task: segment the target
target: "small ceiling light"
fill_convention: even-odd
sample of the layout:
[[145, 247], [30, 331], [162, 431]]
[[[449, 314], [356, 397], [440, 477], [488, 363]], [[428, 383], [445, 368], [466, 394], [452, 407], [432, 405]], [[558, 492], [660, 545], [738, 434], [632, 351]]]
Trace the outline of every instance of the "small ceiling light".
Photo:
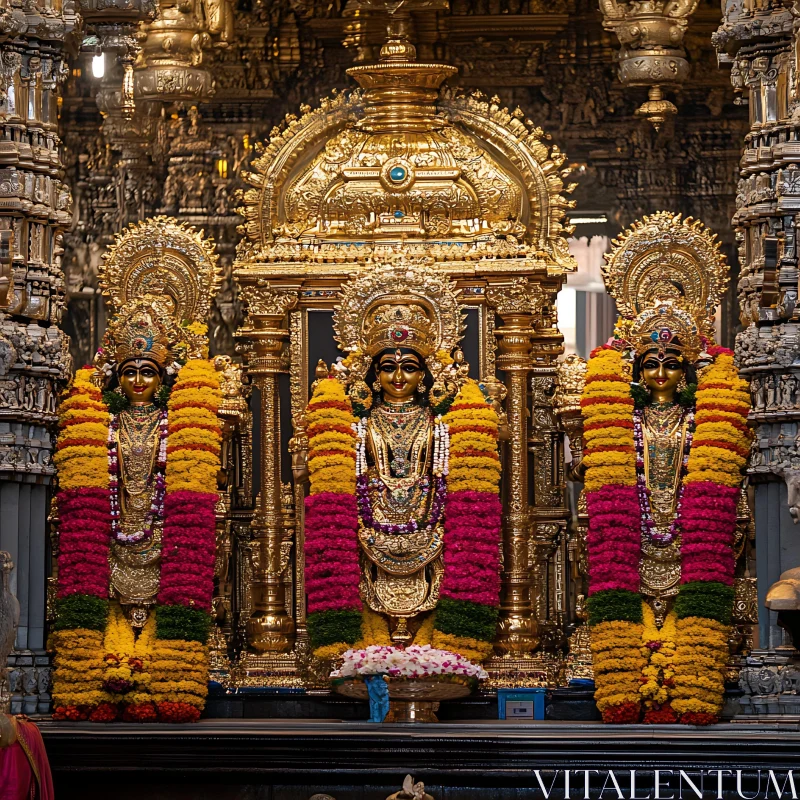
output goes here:
[[103, 77], [105, 72], [105, 54], [101, 52], [93, 57], [92, 62], [92, 73], [94, 78], [99, 79]]
[[597, 216], [573, 217], [569, 217], [569, 223], [574, 225], [585, 224], [599, 224], [608, 222], [606, 215], [599, 215]]

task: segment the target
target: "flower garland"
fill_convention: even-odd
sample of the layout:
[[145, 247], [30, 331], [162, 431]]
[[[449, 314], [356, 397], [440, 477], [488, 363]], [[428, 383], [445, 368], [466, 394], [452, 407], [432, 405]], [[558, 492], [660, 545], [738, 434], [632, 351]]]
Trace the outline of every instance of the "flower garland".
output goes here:
[[318, 381], [308, 408], [310, 494], [306, 499], [305, 535], [306, 587], [308, 598], [308, 629], [314, 654], [321, 658], [336, 658], [362, 638], [362, 608], [358, 588], [360, 576], [357, 539], [358, 519], [356, 496], [356, 423], [351, 403], [341, 382], [332, 377]]
[[[499, 552], [501, 509], [499, 498], [500, 461], [497, 452], [498, 421], [496, 413], [474, 381], [466, 382], [445, 416], [434, 423], [434, 498], [428, 525], [433, 525], [444, 511], [444, 576], [437, 610], [424, 634], [435, 648], [459, 653], [469, 660], [482, 661], [491, 653], [496, 629], [499, 594]], [[388, 630], [371, 619], [374, 615], [363, 611], [358, 589], [360, 577], [357, 535], [360, 509], [362, 524], [375, 525], [364, 494], [366, 473], [365, 422], [354, 417], [352, 404], [341, 382], [332, 377], [318, 381], [308, 408], [310, 494], [306, 501], [306, 584], [308, 596], [308, 627], [315, 656], [335, 659], [356, 643], [388, 644]], [[420, 526], [420, 520], [401, 526], [392, 526], [389, 532], [414, 531]]]
[[110, 703], [111, 697], [108, 693], [100, 688], [104, 676], [103, 647], [103, 632], [85, 628], [73, 628], [66, 630], [56, 630], [52, 637], [52, 643], [55, 648], [53, 679], [54, 719], [59, 720], [84, 721], [103, 703]]
[[696, 394], [695, 431], [685, 454], [685, 474], [682, 481], [680, 512], [670, 534], [681, 535], [681, 585], [673, 613], [659, 632], [643, 610], [638, 591], [642, 525], [647, 525], [648, 497], [637, 488], [636, 417], [621, 352], [607, 344], [591, 353], [581, 405], [584, 417], [587, 506], [589, 513], [589, 610], [598, 707], [606, 722], [638, 722], [645, 700], [645, 722], [680, 722], [703, 725], [717, 720], [722, 707], [727, 631], [732, 611], [734, 562], [732, 547], [736, 521], [736, 502], [749, 444], [746, 419], [750, 397], [733, 363], [733, 353], [723, 348], [709, 348], [714, 361], [704, 372]]
[[733, 545], [736, 527], [736, 506], [751, 436], [746, 422], [751, 403], [747, 382], [739, 378], [732, 351], [720, 346], [708, 349], [715, 361], [702, 373], [696, 396], [696, 431], [686, 473], [681, 528], [681, 585], [675, 605], [677, 620], [674, 699], [672, 705], [681, 716], [681, 721], [690, 724], [708, 724], [717, 721], [723, 705], [724, 677], [729, 652], [727, 642], [734, 598], [734, 562]]
[[459, 653], [470, 661], [481, 662], [491, 654], [496, 633], [500, 584], [499, 556], [501, 515], [499, 492], [501, 470], [497, 446], [498, 434], [497, 414], [475, 381], [466, 382], [443, 418], [448, 433], [450, 450], [444, 525], [444, 575], [435, 616], [432, 644], [434, 648]]
[[108, 615], [108, 605], [110, 516], [106, 444], [108, 433], [108, 412], [102, 401], [100, 390], [91, 382], [93, 368], [84, 368], [77, 371], [59, 409], [60, 427], [54, 459], [59, 475], [57, 506], [59, 519], [58, 588], [53, 640], [56, 646], [53, 680], [54, 716], [61, 719], [88, 719], [92, 709], [110, 698], [100, 687], [103, 669], [103, 635]]
[[608, 345], [594, 351], [588, 364], [585, 387], [581, 402], [584, 423], [586, 476], [585, 483], [589, 522], [587, 537], [589, 577], [589, 619], [596, 688], [595, 697], [605, 722], [637, 722], [641, 712], [640, 678], [646, 661], [640, 652], [643, 630], [641, 601], [639, 595], [639, 563], [641, 552], [640, 513], [637, 487], [632, 413], [634, 403], [630, 396], [630, 385], [624, 374], [622, 354]]
[[645, 712], [643, 722], [653, 724], [664, 724], [677, 722], [678, 717], [670, 702], [674, 685], [674, 659], [676, 647], [676, 615], [674, 611], [668, 614], [661, 628], [657, 627], [654, 612], [647, 603], [642, 603], [644, 631], [643, 629], [641, 652], [647, 662], [642, 672], [640, 692], [644, 701]]
[[151, 691], [160, 719], [170, 722], [196, 721], [204, 705], [207, 692], [208, 658], [206, 643], [210, 629], [216, 540], [217, 475], [220, 463], [221, 433], [218, 412], [222, 398], [218, 373], [211, 362], [197, 358], [186, 363], [179, 372], [168, 402], [169, 423], [167, 443], [166, 488], [160, 584], [152, 653]]
[[183, 365], [169, 398], [168, 412], [160, 417], [158, 466], [165, 471], [162, 481], [158, 478], [151, 516], [164, 515], [159, 602], [137, 640], [117, 604], [108, 607], [109, 580], [108, 549], [113, 527], [118, 460], [115, 431], [118, 421], [102, 402], [101, 392], [91, 383], [92, 369], [79, 370], [61, 406], [56, 463], [59, 469], [59, 591], [55, 628], [54, 718], [108, 722], [113, 720], [183, 722], [198, 719], [207, 693], [208, 658], [205, 644], [209, 632], [215, 546], [215, 506], [221, 435], [217, 413], [221, 400], [218, 373], [209, 361], [197, 358]]

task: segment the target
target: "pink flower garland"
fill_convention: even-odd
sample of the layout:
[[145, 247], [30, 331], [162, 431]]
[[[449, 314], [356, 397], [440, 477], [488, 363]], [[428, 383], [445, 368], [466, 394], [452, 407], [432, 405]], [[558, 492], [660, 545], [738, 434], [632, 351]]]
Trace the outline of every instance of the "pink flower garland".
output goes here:
[[58, 495], [59, 527], [59, 545], [58, 564], [59, 568], [58, 597], [64, 598], [74, 594], [92, 595], [103, 599], [107, 599], [110, 576], [108, 557], [111, 521], [108, 489], [94, 487], [61, 490]]
[[587, 507], [589, 515], [589, 529], [587, 535], [587, 544], [589, 555], [589, 585], [591, 594], [606, 590], [625, 590], [633, 592], [639, 592], [639, 561], [641, 556], [640, 511], [636, 486], [610, 484], [586, 494]]
[[208, 533], [214, 531], [216, 526], [215, 505], [219, 496], [189, 491], [177, 491], [166, 495], [162, 544], [161, 582], [158, 598], [159, 604], [192, 606], [210, 612], [213, 587], [215, 548], [215, 538]]
[[684, 502], [682, 520], [682, 542], [681, 546], [682, 568], [681, 583], [687, 583], [694, 581], [715, 581], [730, 586], [734, 583], [734, 556], [732, 548], [736, 526], [736, 511], [739, 489], [706, 481], [687, 484], [684, 491]]
[[361, 603], [358, 588], [360, 573], [358, 558], [359, 549], [357, 539], [358, 517], [355, 495], [331, 492], [323, 492], [306, 498], [305, 534], [306, 572], [306, 587], [308, 595], [308, 613], [346, 610], [361, 610]]
[[444, 528], [445, 546], [443, 555], [445, 570], [440, 596], [492, 606], [497, 606], [500, 587], [499, 558], [499, 543], [502, 510], [499, 498], [493, 494], [471, 490], [462, 490], [448, 493], [445, 504], [445, 517]]

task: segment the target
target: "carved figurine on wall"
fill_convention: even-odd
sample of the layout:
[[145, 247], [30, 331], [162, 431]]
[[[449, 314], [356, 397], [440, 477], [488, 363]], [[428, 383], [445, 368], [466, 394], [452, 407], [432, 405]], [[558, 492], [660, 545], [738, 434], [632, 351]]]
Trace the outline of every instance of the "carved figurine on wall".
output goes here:
[[334, 318], [337, 340], [348, 357], [334, 365], [329, 377], [317, 381], [307, 412], [311, 490], [306, 513], [306, 578], [312, 646], [318, 656], [335, 657], [352, 646], [429, 644], [479, 663], [491, 653], [496, 630], [499, 583], [500, 504], [498, 497], [500, 465], [497, 453], [498, 417], [493, 405], [476, 382], [467, 378], [467, 367], [457, 347], [464, 326], [455, 290], [448, 280], [424, 266], [382, 265], [346, 285]]
[[733, 598], [736, 509], [750, 438], [746, 420], [751, 401], [747, 383], [739, 378], [731, 351], [713, 345], [713, 315], [727, 280], [727, 268], [714, 236], [698, 222], [662, 211], [639, 222], [617, 240], [604, 269], [605, 282], [621, 313], [613, 340], [594, 351], [589, 362], [582, 400], [585, 484], [588, 513], [589, 616], [598, 706], [607, 722], [666, 722], [705, 724], [716, 721], [721, 710]]
[[118, 718], [142, 721], [195, 721], [204, 705], [208, 669], [205, 643], [208, 635], [213, 578], [220, 429], [217, 412], [220, 403], [219, 374], [207, 358], [206, 318], [219, 278], [213, 244], [173, 220], [158, 218], [129, 227], [110, 250], [100, 277], [114, 312], [92, 368], [79, 369], [60, 409], [61, 420], [56, 461], [59, 470], [58, 589], [53, 692], [56, 718], [108, 722]]

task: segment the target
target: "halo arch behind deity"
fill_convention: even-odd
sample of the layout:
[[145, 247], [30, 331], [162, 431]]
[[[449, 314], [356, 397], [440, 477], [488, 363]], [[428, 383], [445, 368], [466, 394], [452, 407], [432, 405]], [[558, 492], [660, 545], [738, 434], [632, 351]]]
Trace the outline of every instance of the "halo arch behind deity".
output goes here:
[[676, 328], [692, 339], [690, 350], [699, 351], [702, 339], [713, 340], [714, 314], [729, 280], [728, 266], [716, 236], [699, 221], [670, 212], [661, 211], [637, 221], [616, 239], [603, 267], [603, 275], [607, 290], [616, 302], [619, 313], [618, 334], [641, 350], [643, 337], [661, 319], [662, 325], [668, 316]]
[[[106, 255], [100, 271], [100, 284], [108, 298], [112, 312], [102, 345], [95, 358], [96, 382], [103, 383], [121, 356], [131, 351], [131, 343], [138, 338], [133, 327], [137, 315], [152, 319], [153, 334], [166, 348], [163, 366], [171, 364], [175, 358], [207, 357], [206, 322], [212, 301], [222, 279], [213, 240], [204, 238], [203, 233], [179, 223], [176, 219], [160, 216], [130, 225], [120, 233]], [[135, 324], [141, 327], [141, 319]]]
[[[452, 281], [426, 263], [398, 259], [394, 261], [375, 264], [362, 274], [354, 276], [342, 286], [340, 304], [335, 308], [333, 324], [336, 339], [341, 349], [352, 357], [351, 374], [363, 378], [375, 353], [368, 327], [376, 310], [383, 306], [415, 306], [430, 320], [430, 344], [424, 348], [423, 356], [434, 375], [442, 366], [436, 355], [442, 351], [448, 355], [457, 347], [464, 330], [464, 315], [458, 302], [458, 291]], [[403, 346], [403, 341], [397, 341], [397, 346]]]
[[100, 284], [108, 298], [113, 311], [117, 313], [127, 305], [146, 296], [161, 297], [165, 309], [171, 309], [170, 315], [179, 326], [194, 322], [205, 323], [214, 297], [222, 279], [213, 240], [204, 238], [203, 233], [179, 223], [176, 219], [160, 216], [132, 224], [116, 235], [115, 241], [105, 256], [100, 272]]

